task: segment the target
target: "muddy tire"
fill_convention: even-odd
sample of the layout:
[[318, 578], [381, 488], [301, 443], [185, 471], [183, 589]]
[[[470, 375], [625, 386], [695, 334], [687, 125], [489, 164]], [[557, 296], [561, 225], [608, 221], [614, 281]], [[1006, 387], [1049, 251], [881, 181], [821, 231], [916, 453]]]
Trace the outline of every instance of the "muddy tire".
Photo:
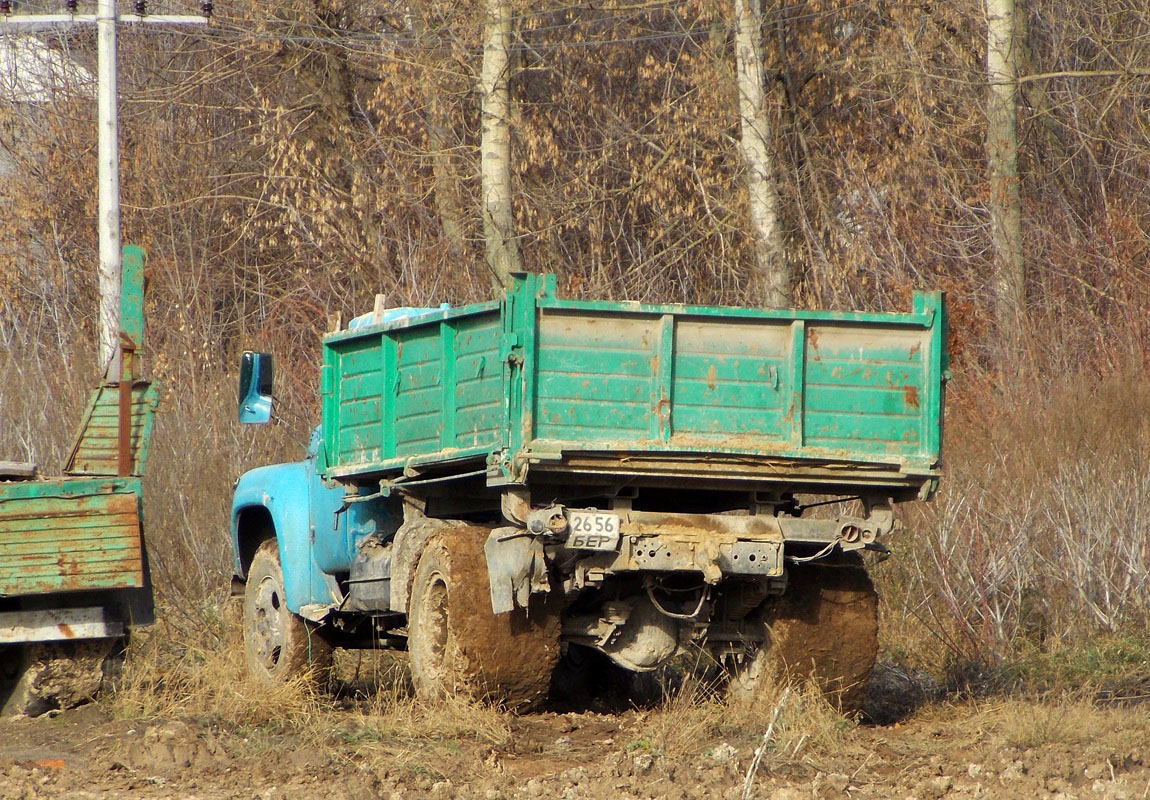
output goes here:
[[490, 530], [479, 527], [462, 527], [437, 532], [427, 541], [414, 575], [408, 614], [410, 667], [416, 695], [428, 701], [459, 694], [475, 701], [492, 703], [513, 711], [526, 711], [546, 700], [552, 672], [559, 658], [560, 615], [543, 596], [533, 596], [529, 614], [522, 609], [497, 615], [492, 611], [484, 545]]
[[260, 545], [249, 568], [243, 603], [243, 628], [246, 660], [250, 674], [265, 686], [278, 686], [289, 680], [304, 678], [318, 685], [326, 684], [332, 664], [332, 647], [310, 624], [287, 608], [282, 569], [276, 539], [270, 539]]
[[877, 593], [864, 567], [856, 564], [840, 565], [802, 565], [790, 568], [786, 594], [763, 604], [753, 617], [765, 627], [765, 642], [731, 670], [729, 689], [733, 699], [752, 699], [782, 682], [799, 683], [812, 678], [833, 705], [845, 714], [853, 714], [860, 709], [865, 698], [866, 686], [877, 657]]
[[0, 650], [0, 716], [38, 716], [52, 710], [74, 708], [92, 700], [104, 689], [110, 688], [112, 673], [123, 659], [123, 642], [114, 638], [87, 641], [34, 643], [9, 647]]

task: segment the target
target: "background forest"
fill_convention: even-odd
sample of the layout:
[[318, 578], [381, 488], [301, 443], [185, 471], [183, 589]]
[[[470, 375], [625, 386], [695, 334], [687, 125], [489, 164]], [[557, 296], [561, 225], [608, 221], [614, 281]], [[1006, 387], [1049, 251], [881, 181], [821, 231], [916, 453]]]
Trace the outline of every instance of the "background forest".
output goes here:
[[[887, 656], [960, 677], [974, 664], [1024, 679], [1037, 658], [1044, 680], [1080, 680], [1084, 669], [1150, 673], [1150, 389], [1143, 354], [1150, 335], [1150, 14], [1141, 0], [1018, 0], [1010, 32], [1017, 145], [1017, 242], [1004, 254], [997, 218], [1003, 178], [989, 163], [988, 7], [975, 0], [904, 2], [766, 2], [759, 22], [766, 139], [777, 189], [781, 257], [794, 273], [794, 303], [805, 308], [905, 310], [916, 287], [948, 290], [953, 378], [948, 388], [947, 476], [939, 499], [914, 510], [876, 574], [882, 593]], [[149, 360], [164, 389], [146, 490], [149, 541], [158, 590], [171, 618], [207, 619], [228, 593], [228, 490], [242, 469], [296, 455], [316, 412], [317, 338], [330, 314], [363, 312], [381, 292], [392, 305], [474, 301], [491, 296], [480, 174], [484, 3], [337, 0], [220, 0], [207, 30], [120, 29], [123, 238], [148, 250]], [[734, 5], [726, 0], [603, 0], [583, 3], [507, 0], [513, 231], [526, 270], [555, 272], [566, 297], [733, 304], [763, 303], [741, 137]], [[58, 469], [96, 365], [95, 105], [91, 85], [61, 79], [50, 101], [0, 99], [0, 416], [0, 455]], [[283, 422], [272, 430], [242, 431], [234, 421], [235, 362], [242, 348], [275, 351]], [[81, 66], [94, 67], [93, 34], [79, 29], [37, 36]], [[1015, 275], [1018, 314], [1003, 322], [1003, 275]], [[196, 10], [149, 4], [154, 13]]]

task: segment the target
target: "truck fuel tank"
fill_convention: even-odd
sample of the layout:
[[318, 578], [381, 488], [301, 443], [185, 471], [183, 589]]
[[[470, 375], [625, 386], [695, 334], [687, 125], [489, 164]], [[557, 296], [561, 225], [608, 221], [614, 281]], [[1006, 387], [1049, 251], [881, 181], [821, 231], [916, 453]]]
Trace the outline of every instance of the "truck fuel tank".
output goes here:
[[355, 611], [386, 611], [390, 609], [391, 566], [392, 546], [390, 541], [385, 543], [378, 534], [373, 534], [360, 542], [356, 555], [352, 562], [348, 582], [348, 593], [342, 605], [342, 610]]

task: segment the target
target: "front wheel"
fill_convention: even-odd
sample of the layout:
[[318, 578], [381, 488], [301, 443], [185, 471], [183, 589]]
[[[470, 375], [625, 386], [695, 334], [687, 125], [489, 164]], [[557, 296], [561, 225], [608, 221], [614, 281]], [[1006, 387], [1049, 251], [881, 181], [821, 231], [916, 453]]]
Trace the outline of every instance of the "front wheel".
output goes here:
[[288, 609], [277, 541], [271, 538], [260, 545], [249, 568], [244, 597], [243, 626], [246, 659], [249, 671], [261, 684], [274, 687], [296, 678], [306, 678], [317, 684], [326, 682], [332, 663], [331, 646], [311, 625]]
[[530, 709], [546, 699], [552, 671], [559, 657], [559, 614], [537, 595], [531, 598], [530, 613], [522, 609], [496, 615], [492, 609], [484, 546], [489, 529], [463, 526], [436, 533], [425, 545], [414, 576], [409, 613], [409, 649], [412, 678], [417, 695], [427, 700], [456, 695], [493, 703], [514, 711]]

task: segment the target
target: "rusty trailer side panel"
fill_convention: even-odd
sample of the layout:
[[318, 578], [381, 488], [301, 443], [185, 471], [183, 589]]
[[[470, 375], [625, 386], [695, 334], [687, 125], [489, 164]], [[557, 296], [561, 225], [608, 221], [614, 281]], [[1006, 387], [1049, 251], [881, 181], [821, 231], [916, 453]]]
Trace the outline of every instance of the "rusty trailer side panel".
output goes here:
[[140, 481], [134, 478], [120, 479], [67, 478], [43, 481], [0, 483], [0, 598], [56, 592], [144, 587], [145, 581], [140, 515]]

